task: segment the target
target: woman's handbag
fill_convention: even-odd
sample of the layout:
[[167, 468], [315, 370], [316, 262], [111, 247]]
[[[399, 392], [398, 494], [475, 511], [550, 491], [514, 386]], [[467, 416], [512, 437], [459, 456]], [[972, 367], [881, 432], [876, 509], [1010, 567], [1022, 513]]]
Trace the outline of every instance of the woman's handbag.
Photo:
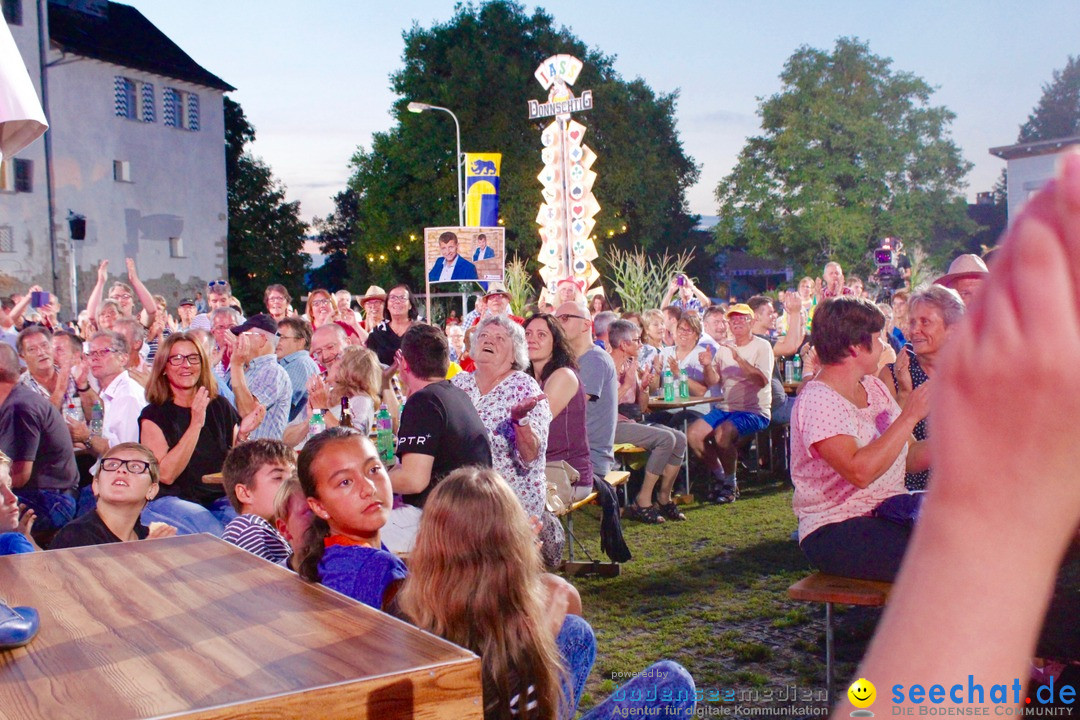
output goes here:
[[545, 466], [547, 491], [546, 498], [546, 506], [548, 511], [556, 515], [560, 514], [570, 507], [572, 503], [575, 483], [579, 480], [580, 474], [576, 469], [565, 461], [550, 461]]

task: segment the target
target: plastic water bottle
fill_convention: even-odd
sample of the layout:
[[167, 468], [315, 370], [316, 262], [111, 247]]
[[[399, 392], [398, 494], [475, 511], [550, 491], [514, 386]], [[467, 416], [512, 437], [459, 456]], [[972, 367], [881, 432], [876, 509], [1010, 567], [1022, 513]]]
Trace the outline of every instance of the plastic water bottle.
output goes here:
[[91, 436], [101, 436], [103, 429], [103, 407], [100, 402], [96, 402], [92, 408], [90, 427]]
[[673, 402], [675, 398], [674, 378], [670, 367], [665, 367], [663, 375], [663, 396], [665, 402]]
[[784, 363], [784, 378], [786, 383], [795, 383], [794, 361], [793, 358], [788, 357]]
[[67, 404], [64, 409], [64, 414], [66, 419], [82, 421], [83, 419], [82, 414], [79, 410], [78, 406], [72, 401]]
[[797, 382], [802, 382], [802, 360], [801, 355], [797, 354], [793, 357], [794, 381]]
[[326, 425], [321, 410], [315, 410], [312, 415], [309, 421], [309, 437], [314, 436], [326, 430]]
[[376, 426], [377, 430], [376, 435], [376, 442], [377, 448], [380, 458], [385, 464], [389, 464], [392, 460], [394, 455], [394, 442], [392, 420], [390, 413], [386, 404], [384, 402], [375, 416]]
[[689, 398], [689, 388], [687, 371], [683, 368], [680, 372], [678, 390], [680, 399], [685, 399]]

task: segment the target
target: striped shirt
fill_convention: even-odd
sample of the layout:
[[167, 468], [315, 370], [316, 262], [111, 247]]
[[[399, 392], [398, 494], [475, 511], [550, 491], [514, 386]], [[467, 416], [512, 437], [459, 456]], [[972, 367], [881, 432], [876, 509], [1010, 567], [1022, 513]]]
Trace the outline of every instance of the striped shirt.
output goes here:
[[222, 538], [244, 550], [277, 564], [284, 564], [291, 555], [291, 548], [283, 536], [262, 517], [249, 513], [245, 513], [233, 519], [226, 525]]

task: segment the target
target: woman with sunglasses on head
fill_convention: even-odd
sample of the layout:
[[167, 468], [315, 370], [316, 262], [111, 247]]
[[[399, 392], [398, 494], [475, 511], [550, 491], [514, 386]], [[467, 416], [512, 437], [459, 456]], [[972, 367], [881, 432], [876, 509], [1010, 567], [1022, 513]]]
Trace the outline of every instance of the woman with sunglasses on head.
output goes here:
[[[150, 327], [157, 314], [157, 304], [149, 291], [138, 276], [134, 260], [130, 258], [125, 259], [128, 283], [117, 281], [110, 287], [107, 299], [116, 303], [119, 315], [123, 317], [139, 317], [139, 313], [135, 312], [135, 298], [142, 304], [146, 317], [145, 326]], [[97, 274], [97, 281], [87, 302], [87, 309], [91, 318], [97, 318], [103, 302], [103, 291], [108, 278], [108, 259], [100, 263]], [[98, 326], [98, 329], [111, 329]]]
[[50, 549], [84, 546], [174, 536], [177, 528], [163, 523], [152, 523], [149, 528], [140, 521], [140, 515], [147, 503], [155, 497], [159, 490], [159, 470], [156, 458], [150, 450], [138, 443], [122, 443], [110, 449], [101, 460], [92, 483], [92, 488], [97, 502], [95, 510], [79, 517], [62, 528], [49, 545]]
[[242, 420], [229, 402], [218, 394], [210, 363], [201, 344], [189, 332], [169, 335], [159, 349], [146, 390], [147, 405], [140, 415], [140, 440], [156, 457], [160, 467], [161, 496], [148, 504], [142, 515], [144, 522], [159, 521], [175, 526], [180, 534], [207, 532], [220, 536], [225, 525], [235, 514], [220, 484], [205, 484], [202, 476], [220, 472], [229, 449], [237, 442], [243, 441], [261, 422], [266, 410], [260, 405]]

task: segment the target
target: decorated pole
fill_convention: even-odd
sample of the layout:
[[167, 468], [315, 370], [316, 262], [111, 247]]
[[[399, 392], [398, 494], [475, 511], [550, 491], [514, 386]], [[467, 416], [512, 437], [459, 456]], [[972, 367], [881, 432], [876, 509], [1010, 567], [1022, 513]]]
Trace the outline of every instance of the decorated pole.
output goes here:
[[548, 102], [529, 101], [529, 120], [553, 116], [555, 120], [543, 130], [541, 136], [543, 168], [538, 178], [543, 186], [541, 193], [544, 201], [541, 205], [536, 219], [541, 237], [540, 274], [549, 292], [554, 294], [558, 281], [568, 278], [573, 279], [584, 293], [600, 276], [591, 263], [599, 256], [590, 235], [596, 223], [594, 217], [601, 209], [591, 191], [597, 175], [591, 168], [596, 159], [595, 153], [582, 141], [587, 127], [571, 118], [571, 113], [590, 110], [593, 106], [592, 90], [585, 90], [577, 98], [570, 89], [580, 73], [583, 63], [570, 55], [555, 55], [544, 61], [533, 74], [548, 93]]

